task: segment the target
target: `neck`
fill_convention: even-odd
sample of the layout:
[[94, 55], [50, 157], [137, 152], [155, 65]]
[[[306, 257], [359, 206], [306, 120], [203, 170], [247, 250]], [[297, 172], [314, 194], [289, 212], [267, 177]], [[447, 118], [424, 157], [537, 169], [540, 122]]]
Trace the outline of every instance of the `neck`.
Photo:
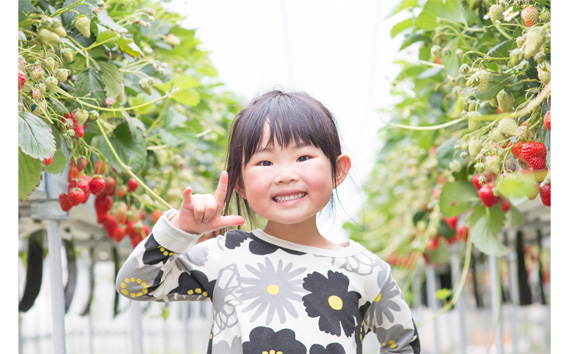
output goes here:
[[283, 224], [274, 222], [269, 220], [263, 230], [270, 235], [291, 242], [307, 246], [332, 249], [341, 248], [341, 247], [330, 241], [320, 234], [316, 224], [316, 219], [315, 217], [298, 224]]

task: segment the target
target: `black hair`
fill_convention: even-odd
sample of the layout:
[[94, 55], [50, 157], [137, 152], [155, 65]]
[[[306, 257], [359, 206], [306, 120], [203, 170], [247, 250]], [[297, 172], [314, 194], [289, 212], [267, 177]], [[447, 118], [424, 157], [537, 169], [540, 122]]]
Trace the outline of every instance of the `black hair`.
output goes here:
[[[247, 201], [240, 197], [234, 189], [237, 182], [241, 180], [243, 168], [249, 161], [254, 153], [265, 146], [260, 146], [266, 124], [269, 124], [270, 136], [268, 146], [277, 145], [285, 147], [292, 143], [297, 144], [304, 143], [320, 148], [330, 161], [332, 169], [331, 177], [335, 188], [336, 184], [336, 159], [342, 152], [336, 121], [331, 112], [320, 102], [305, 92], [285, 92], [281, 90], [272, 90], [255, 98], [246, 106], [239, 111], [231, 126], [228, 154], [226, 164], [226, 170], [228, 174], [228, 187], [225, 202], [224, 214], [231, 214], [231, 201], [235, 198], [236, 212], [239, 216], [245, 211], [251, 221], [255, 214], [250, 207]], [[330, 204], [333, 208], [333, 196]]]

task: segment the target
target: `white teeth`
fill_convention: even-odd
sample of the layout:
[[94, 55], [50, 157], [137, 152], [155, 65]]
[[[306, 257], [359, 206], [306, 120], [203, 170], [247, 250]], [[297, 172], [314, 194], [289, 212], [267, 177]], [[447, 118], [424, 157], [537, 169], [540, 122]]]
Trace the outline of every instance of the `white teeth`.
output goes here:
[[298, 194], [286, 196], [275, 196], [274, 199], [278, 202], [283, 202], [298, 199], [303, 197], [307, 194], [305, 193], [300, 193]]

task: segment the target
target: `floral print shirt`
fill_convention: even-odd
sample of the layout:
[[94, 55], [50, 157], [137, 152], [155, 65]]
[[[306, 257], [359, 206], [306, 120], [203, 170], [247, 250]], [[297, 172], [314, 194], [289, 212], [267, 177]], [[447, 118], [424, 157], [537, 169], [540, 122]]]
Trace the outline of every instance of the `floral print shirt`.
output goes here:
[[352, 241], [342, 249], [325, 249], [296, 244], [272, 236], [261, 230], [246, 231], [232, 230], [223, 235], [198, 243], [199, 236], [186, 233], [174, 227], [169, 221], [178, 212], [172, 208], [158, 220], [150, 235], [137, 246], [119, 271], [116, 281], [117, 291], [132, 300], [161, 301], [199, 300], [213, 302], [214, 318], [207, 354], [343, 354], [362, 353], [362, 340], [367, 333], [374, 332], [381, 345], [381, 353], [420, 353], [419, 338], [411, 313], [399, 287], [391, 275], [389, 265], [359, 244]]

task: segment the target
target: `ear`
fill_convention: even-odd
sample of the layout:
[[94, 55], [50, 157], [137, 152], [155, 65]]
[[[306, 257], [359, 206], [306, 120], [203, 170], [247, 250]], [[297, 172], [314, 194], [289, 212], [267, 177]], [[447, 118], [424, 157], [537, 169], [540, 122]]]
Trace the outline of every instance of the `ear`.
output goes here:
[[336, 162], [336, 187], [340, 185], [344, 180], [346, 178], [351, 166], [351, 160], [348, 155], [344, 154], [342, 154], [337, 157]]
[[246, 196], [245, 189], [241, 182], [242, 181], [238, 178], [235, 183], [234, 188], [234, 189], [239, 195], [239, 196], [245, 200], [247, 199]]

